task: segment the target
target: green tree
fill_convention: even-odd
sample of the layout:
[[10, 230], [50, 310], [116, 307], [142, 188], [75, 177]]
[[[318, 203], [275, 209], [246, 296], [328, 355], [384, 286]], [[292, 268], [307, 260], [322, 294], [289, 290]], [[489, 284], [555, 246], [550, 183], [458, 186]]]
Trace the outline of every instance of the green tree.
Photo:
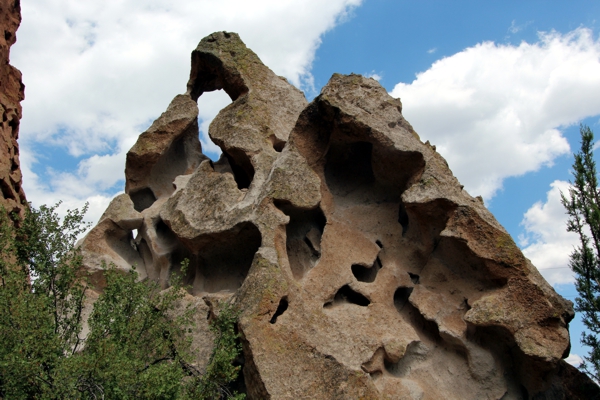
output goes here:
[[[177, 305], [185, 294], [177, 275], [172, 278], [170, 290], [162, 291], [155, 282], [139, 282], [135, 268], [126, 273], [108, 265], [105, 272], [107, 284], [94, 306], [88, 322], [90, 332], [85, 339], [81, 338], [82, 318], [87, 287], [80, 250], [74, 246], [77, 238], [87, 227], [82, 221], [85, 210], [68, 211], [62, 221], [55, 213], [56, 207], [31, 208], [16, 229], [4, 211], [0, 213], [0, 399], [54, 399], [71, 398], [94, 399], [199, 399], [244, 398], [227, 390], [229, 382], [236, 379], [239, 369], [231, 364], [240, 351], [235, 330], [238, 314], [231, 305], [221, 305], [222, 311], [211, 326], [217, 337], [211, 361], [204, 375], [191, 362], [190, 339], [186, 334], [192, 327], [192, 308], [182, 309]], [[184, 262], [183, 273], [188, 266]]]
[[596, 380], [600, 382], [600, 349], [599, 345], [600, 333], [600, 196], [596, 166], [593, 157], [594, 135], [590, 128], [582, 125], [580, 129], [581, 139], [581, 150], [574, 155], [573, 171], [574, 179], [569, 189], [568, 196], [562, 193], [562, 203], [566, 209], [568, 216], [567, 230], [579, 234], [580, 243], [571, 254], [570, 265], [576, 276], [576, 281], [575, 285], [579, 296], [576, 298], [575, 311], [581, 313], [583, 322], [587, 329], [582, 335], [582, 344], [591, 348], [590, 354], [586, 356], [581, 368]]

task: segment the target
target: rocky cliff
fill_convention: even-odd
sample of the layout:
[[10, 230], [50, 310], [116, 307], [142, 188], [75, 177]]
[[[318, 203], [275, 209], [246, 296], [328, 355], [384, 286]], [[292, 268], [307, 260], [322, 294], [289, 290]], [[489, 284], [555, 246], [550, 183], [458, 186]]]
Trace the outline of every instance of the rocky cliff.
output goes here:
[[[125, 193], [114, 199], [95, 228], [81, 242], [86, 264], [99, 291], [103, 285], [101, 261], [111, 262], [126, 271], [134, 264], [143, 279], [157, 280], [165, 289], [185, 258], [191, 261], [186, 281], [190, 286], [188, 299], [206, 316], [219, 298], [234, 301], [242, 310], [239, 325], [244, 352], [243, 374], [249, 399], [461, 399], [584, 398], [585, 377], [561, 360], [569, 354], [568, 322], [573, 318], [572, 306], [549, 286], [482, 202], [466, 193], [434, 146], [423, 142], [402, 115], [402, 102], [389, 96], [377, 81], [357, 75], [335, 75], [309, 105], [301, 92], [263, 65], [234, 33], [219, 32], [204, 38], [193, 52], [191, 73], [186, 93], [175, 97], [165, 112], [140, 137], [127, 156]], [[211, 123], [209, 134], [224, 153], [215, 163], [203, 155], [198, 139], [197, 100], [205, 91], [224, 90], [233, 101]], [[211, 343], [206, 320], [201, 318], [194, 336], [199, 364], [206, 363]]]
[[20, 6], [19, 0], [0, 0], [0, 25], [4, 31], [0, 38], [0, 110], [2, 117], [0, 124], [0, 206], [4, 207], [8, 212], [14, 212], [22, 216], [25, 205], [25, 196], [21, 186], [22, 180], [19, 159], [19, 149], [17, 141], [19, 132], [19, 124], [22, 115], [20, 101], [24, 100], [24, 86], [21, 80], [21, 72], [9, 64], [10, 47], [16, 42], [16, 31], [21, 21]]

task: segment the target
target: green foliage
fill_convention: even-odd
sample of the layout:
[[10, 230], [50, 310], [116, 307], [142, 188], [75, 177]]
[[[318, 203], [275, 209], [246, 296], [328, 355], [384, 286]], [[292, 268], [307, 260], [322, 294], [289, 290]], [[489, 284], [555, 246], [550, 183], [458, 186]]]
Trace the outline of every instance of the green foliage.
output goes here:
[[87, 210], [68, 212], [62, 222], [55, 213], [56, 206], [52, 207], [43, 206], [38, 210], [30, 209], [18, 229], [14, 229], [5, 211], [0, 214], [0, 396], [10, 398], [38, 398], [53, 387], [54, 372], [63, 363], [65, 356], [73, 354], [82, 345], [78, 335], [81, 328], [81, 314], [85, 287], [76, 278], [77, 267], [82, 263], [79, 251], [73, 249], [76, 238], [86, 228], [82, 223], [83, 213]]
[[591, 348], [589, 356], [585, 357], [585, 361], [581, 368], [596, 380], [600, 382], [600, 349], [599, 344], [600, 332], [600, 194], [598, 186], [597, 173], [595, 162], [593, 158], [593, 133], [588, 126], [581, 126], [581, 149], [574, 157], [574, 181], [569, 189], [568, 197], [562, 194], [562, 202], [569, 216], [567, 230], [579, 234], [580, 244], [571, 254], [570, 266], [576, 275], [576, 286], [579, 296], [576, 300], [575, 311], [582, 313], [582, 320], [588, 330], [582, 334], [582, 344]]
[[211, 358], [205, 373], [198, 382], [190, 387], [189, 394], [190, 398], [211, 399], [220, 399], [225, 398], [235, 400], [240, 400], [245, 399], [245, 394], [240, 394], [236, 392], [231, 392], [228, 386], [230, 382], [234, 382], [238, 377], [240, 366], [234, 366], [234, 361], [241, 352], [241, 346], [238, 342], [239, 335], [235, 331], [235, 326], [239, 313], [230, 303], [219, 303], [220, 309], [219, 315], [211, 322], [211, 330], [216, 336]]
[[[81, 336], [87, 283], [83, 271], [80, 250], [74, 247], [76, 239], [87, 227], [82, 223], [85, 210], [68, 211], [62, 221], [55, 213], [57, 206], [31, 209], [16, 229], [4, 211], [0, 213], [0, 399], [57, 399], [70, 398], [93, 399], [216, 399], [225, 397], [244, 398], [236, 394], [230, 395], [226, 385], [237, 378], [239, 367], [231, 366], [240, 349], [234, 329], [238, 314], [227, 304], [211, 326], [217, 337], [210, 365], [203, 376], [191, 362], [190, 339], [184, 334], [191, 329], [193, 309], [180, 307], [185, 292], [178, 277], [172, 279], [170, 290], [161, 291], [155, 283], [139, 282], [136, 270], [121, 271], [112, 266], [105, 268], [106, 287], [95, 303], [88, 321], [89, 333], [84, 341]], [[188, 268], [184, 262], [182, 273]]]

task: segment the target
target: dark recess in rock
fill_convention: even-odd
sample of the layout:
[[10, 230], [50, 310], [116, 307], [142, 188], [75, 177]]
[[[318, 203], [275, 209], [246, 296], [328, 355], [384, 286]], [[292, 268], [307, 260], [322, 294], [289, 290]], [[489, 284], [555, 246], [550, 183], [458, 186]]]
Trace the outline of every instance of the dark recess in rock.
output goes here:
[[236, 149], [230, 149], [223, 152], [228, 161], [236, 182], [239, 189], [247, 189], [250, 185], [254, 177], [255, 171], [249, 158], [243, 151]]
[[194, 273], [193, 294], [205, 292], [214, 293], [221, 291], [233, 292], [241, 286], [247, 275], [255, 255], [261, 244], [261, 234], [254, 224], [245, 222], [237, 225], [227, 231], [204, 236], [198, 239], [194, 247], [194, 251], [198, 258], [197, 262], [190, 266], [191, 273]]
[[287, 297], [283, 297], [280, 301], [275, 313], [272, 317], [269, 322], [272, 324], [276, 323], [278, 317], [280, 316], [287, 310], [288, 306], [288, 302]]
[[408, 274], [413, 284], [419, 284], [420, 276], [416, 274], [414, 274], [410, 272], [408, 272]]
[[324, 307], [328, 308], [337, 306], [346, 303], [357, 305], [362, 307], [366, 307], [370, 304], [370, 300], [368, 298], [352, 289], [349, 285], [345, 285], [339, 289], [335, 295], [333, 301], [325, 304]]
[[402, 235], [404, 236], [406, 233], [408, 229], [409, 223], [409, 218], [406, 210], [403, 203], [401, 201], [400, 203], [398, 221], [401, 224], [402, 228]]
[[141, 212], [146, 209], [152, 206], [156, 200], [156, 198], [154, 194], [150, 188], [142, 188], [142, 189], [132, 192], [129, 195], [134, 205], [134, 209], [139, 212]]
[[327, 155], [327, 162], [325, 166], [325, 175], [328, 187], [334, 195], [345, 197], [346, 196], [360, 190], [367, 190], [375, 181], [371, 162], [373, 144], [366, 142], [353, 142], [351, 143], [336, 143], [331, 145]]
[[394, 304], [396, 308], [399, 312], [405, 307], [408, 302], [408, 300], [413, 290], [413, 288], [405, 287], [400, 287], [395, 291], [393, 299], [394, 300]]
[[372, 266], [365, 266], [357, 264], [352, 265], [351, 269], [353, 274], [358, 281], [362, 282], [371, 283], [375, 281], [377, 274], [382, 267], [381, 261], [378, 256]]
[[287, 215], [291, 218], [286, 227], [286, 247], [288, 259], [294, 276], [297, 280], [303, 278], [307, 271], [315, 266], [320, 257], [321, 247], [321, 240], [326, 224], [326, 220], [324, 215], [320, 208], [309, 210], [298, 208], [287, 202], [276, 202], [276, 206]]

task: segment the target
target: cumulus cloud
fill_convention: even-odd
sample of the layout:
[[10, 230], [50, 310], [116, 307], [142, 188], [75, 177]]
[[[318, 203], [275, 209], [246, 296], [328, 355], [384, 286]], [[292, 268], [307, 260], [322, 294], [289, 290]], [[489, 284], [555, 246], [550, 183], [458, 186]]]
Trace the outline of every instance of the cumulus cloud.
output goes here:
[[[301, 88], [312, 90], [311, 66], [322, 34], [334, 27], [362, 0], [292, 0], [288, 1], [266, 0], [249, 1], [239, 0], [175, 2], [165, 0], [135, 1], [32, 0], [22, 3], [23, 22], [18, 32], [18, 42], [11, 50], [11, 62], [23, 72], [26, 91], [20, 137], [22, 159], [26, 160], [24, 171], [24, 186], [29, 199], [38, 204], [50, 202], [54, 197], [84, 200], [100, 194], [106, 197], [123, 176], [125, 154], [140, 133], [161, 113], [176, 94], [185, 92], [190, 66], [190, 54], [200, 39], [214, 31], [226, 30], [238, 32], [247, 45], [278, 74], [282, 75]], [[77, 171], [45, 171], [49, 164], [37, 163], [33, 143], [62, 147], [81, 160]], [[212, 118], [227, 101], [218, 95], [211, 101], [202, 100], [200, 106], [203, 145], [209, 151], [217, 151], [206, 137], [206, 129]], [[39, 179], [40, 174], [50, 175], [49, 181]]]
[[552, 183], [545, 202], [538, 202], [528, 209], [521, 223], [524, 229], [525, 233], [518, 238], [524, 253], [540, 271], [547, 281], [551, 284], [561, 284], [574, 282], [573, 274], [568, 266], [570, 254], [578, 243], [578, 234], [566, 231], [567, 216], [561, 202], [561, 193], [568, 193], [569, 182], [556, 180]]
[[484, 42], [437, 61], [426, 71], [418, 74], [412, 83], [398, 83], [390, 94], [402, 99], [404, 114], [424, 140], [430, 140], [447, 160], [453, 171], [471, 193], [489, 199], [500, 189], [504, 178], [521, 175], [552, 163], [555, 158], [570, 151], [568, 143], [561, 132], [562, 128], [576, 123], [583, 118], [600, 114], [600, 42], [595, 40], [590, 30], [581, 28], [567, 34], [541, 32], [538, 43], [531, 44], [524, 42], [517, 46]]
[[583, 361], [582, 357], [576, 354], [571, 354], [564, 360], [568, 363], [575, 367], [579, 367], [580, 365]]
[[376, 81], [380, 81], [383, 77], [383, 74], [376, 73], [373, 69], [370, 73], [363, 74], [365, 77], [375, 79]]

